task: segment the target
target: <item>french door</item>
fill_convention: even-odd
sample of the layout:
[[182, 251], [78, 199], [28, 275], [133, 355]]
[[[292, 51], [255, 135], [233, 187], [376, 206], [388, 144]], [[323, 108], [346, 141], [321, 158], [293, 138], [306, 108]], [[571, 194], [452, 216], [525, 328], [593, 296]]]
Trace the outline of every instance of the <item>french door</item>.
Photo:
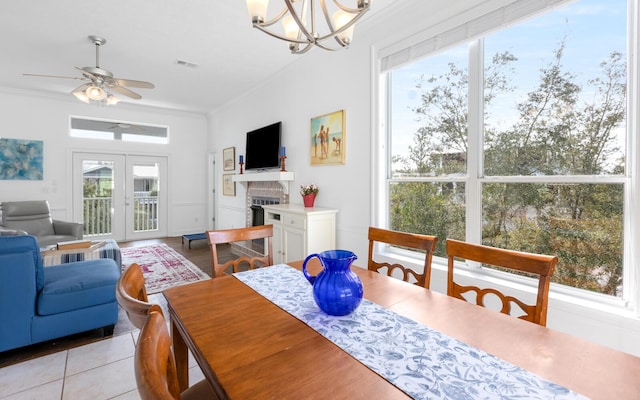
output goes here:
[[84, 237], [94, 239], [136, 240], [148, 238], [163, 237], [167, 235], [167, 157], [150, 156], [73, 152], [73, 200], [74, 220], [82, 220], [84, 224]]

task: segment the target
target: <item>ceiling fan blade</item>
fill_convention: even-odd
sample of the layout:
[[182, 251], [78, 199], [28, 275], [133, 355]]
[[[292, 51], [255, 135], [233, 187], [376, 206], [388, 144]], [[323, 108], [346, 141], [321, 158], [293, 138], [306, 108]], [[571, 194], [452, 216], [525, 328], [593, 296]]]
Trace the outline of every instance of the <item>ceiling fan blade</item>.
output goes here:
[[81, 68], [75, 67], [81, 74], [81, 77], [72, 77], [51, 75], [33, 74], [22, 74], [28, 76], [69, 79], [84, 81], [88, 82], [74, 89], [71, 93], [83, 102], [88, 103], [92, 100], [97, 101], [105, 100], [107, 105], [116, 104], [120, 99], [104, 89], [109, 89], [136, 100], [142, 99], [141, 95], [126, 88], [127, 87], [150, 89], [156, 88], [154, 84], [150, 82], [135, 80], [114, 78], [111, 72], [99, 67], [99, 46], [106, 44], [106, 39], [90, 34], [89, 39], [95, 45], [96, 55], [96, 62], [95, 67], [86, 66]]
[[142, 98], [141, 95], [138, 94], [130, 90], [123, 87], [117, 85], [109, 86], [111, 89], [131, 98], [136, 99], [138, 100]]
[[127, 79], [113, 78], [117, 85], [125, 87], [143, 88], [148, 89], [152, 89], [156, 86], [152, 83], [144, 81], [134, 80]]
[[59, 76], [53, 75], [33, 74], [25, 73], [22, 75], [27, 76], [41, 77], [52, 78], [71, 79], [78, 80], [87, 80], [87, 78], [83, 77], [75, 77]]
[[90, 86], [92, 86], [88, 83], [85, 83], [74, 89], [70, 92], [73, 93], [79, 91], [84, 91]]

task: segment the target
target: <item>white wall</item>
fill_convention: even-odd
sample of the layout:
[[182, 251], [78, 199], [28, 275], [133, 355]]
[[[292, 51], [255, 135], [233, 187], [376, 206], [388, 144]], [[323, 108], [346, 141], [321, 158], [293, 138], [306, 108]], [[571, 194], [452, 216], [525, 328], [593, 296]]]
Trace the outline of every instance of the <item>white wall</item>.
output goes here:
[[[295, 172], [295, 180], [291, 185], [290, 203], [303, 204], [298, 191], [300, 185], [314, 183], [321, 187], [315, 205], [319, 207], [338, 208], [337, 225], [337, 236], [340, 246], [354, 250], [360, 258], [366, 257], [366, 232], [370, 217], [370, 101], [371, 95], [369, 67], [369, 49], [365, 46], [347, 51], [332, 53], [315, 53], [301, 58], [282, 74], [255, 90], [217, 110], [211, 120], [215, 146], [213, 150], [220, 155], [224, 147], [236, 146], [236, 154], [244, 154], [246, 132], [277, 121], [282, 121], [282, 143], [287, 149], [286, 170]], [[346, 165], [310, 166], [310, 118], [342, 109], [346, 110], [346, 133], [345, 137]], [[245, 188], [237, 184], [236, 197], [218, 195], [218, 228], [229, 228], [235, 226], [244, 226]]]
[[[356, 264], [364, 265], [367, 255], [367, 227], [376, 222], [372, 215], [372, 160], [373, 138], [377, 131], [377, 93], [372, 91], [377, 78], [372, 67], [372, 55], [378, 49], [417, 32], [438, 26], [447, 27], [447, 22], [470, 17], [464, 10], [469, 7], [464, 0], [450, 0], [445, 8], [419, 0], [398, 1], [397, 11], [383, 19], [374, 17], [364, 26], [357, 26], [353, 45], [349, 50], [331, 53], [316, 49], [299, 59], [292, 65], [250, 93], [244, 93], [210, 114], [210, 150], [221, 158], [222, 148], [236, 146], [236, 154], [244, 153], [245, 132], [278, 121], [283, 121], [283, 143], [287, 148], [287, 170], [295, 172], [296, 180], [291, 185], [291, 203], [302, 203], [297, 191], [300, 184], [314, 183], [320, 185], [320, 192], [316, 202], [317, 206], [339, 208], [337, 223], [337, 247], [354, 251], [360, 259]], [[591, 304], [552, 292], [547, 326], [640, 356], [640, 323], [637, 318], [614, 307], [599, 307], [596, 312]], [[309, 118], [341, 109], [346, 110], [346, 166], [311, 166], [309, 162]], [[218, 229], [244, 226], [245, 188], [238, 184], [236, 197], [217, 195]], [[431, 284], [436, 290], [445, 291], [446, 275], [440, 267], [434, 273]], [[486, 12], [509, 2], [502, 0], [490, 0], [475, 8]], [[220, 180], [221, 171], [216, 174]]]
[[[169, 157], [169, 220], [168, 227], [171, 237], [186, 233], [200, 232], [205, 229], [207, 205], [206, 192], [206, 161], [207, 121], [204, 115], [172, 111], [124, 104], [108, 107], [99, 107], [82, 103], [72, 96], [43, 95], [2, 89], [0, 93], [0, 108], [2, 112], [2, 126], [0, 136], [5, 138], [44, 140], [44, 179], [39, 181], [0, 180], [0, 201], [48, 200], [55, 218], [72, 220], [71, 151], [86, 151], [125, 154], [160, 155]], [[162, 125], [169, 126], [170, 146], [82, 139], [69, 137], [69, 119], [71, 115], [119, 121]]]

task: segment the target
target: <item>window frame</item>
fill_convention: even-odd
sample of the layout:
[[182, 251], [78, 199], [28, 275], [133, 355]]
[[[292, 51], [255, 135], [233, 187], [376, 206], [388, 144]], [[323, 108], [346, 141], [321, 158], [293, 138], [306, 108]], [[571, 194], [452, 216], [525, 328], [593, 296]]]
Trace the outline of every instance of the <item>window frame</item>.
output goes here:
[[[640, 262], [635, 261], [640, 257], [640, 249], [634, 245], [634, 240], [640, 233], [640, 211], [633, 211], [634, 199], [640, 198], [640, 138], [640, 127], [636, 110], [640, 107], [640, 67], [638, 47], [640, 43], [640, 21], [639, 0], [627, 0], [627, 113], [625, 174], [618, 176], [492, 176], [486, 177], [481, 174], [483, 161], [482, 130], [484, 126], [482, 102], [469, 101], [468, 159], [467, 174], [463, 177], [432, 177], [404, 179], [391, 178], [391, 155], [389, 151], [391, 140], [391, 106], [391, 71], [402, 63], [396, 63], [391, 69], [387, 64], [389, 55], [411, 52], [412, 48], [441, 36], [411, 36], [387, 49], [372, 49], [372, 60], [374, 76], [372, 86], [378, 100], [373, 103], [374, 126], [379, 127], [372, 141], [372, 169], [374, 173], [372, 191], [375, 200], [372, 204], [372, 219], [375, 226], [389, 227], [389, 187], [392, 182], [457, 182], [466, 182], [466, 241], [481, 243], [482, 199], [481, 188], [484, 183], [612, 183], [624, 185], [623, 298], [554, 283], [551, 284], [550, 296], [567, 300], [589, 308], [602, 309], [621, 315], [640, 317]], [[495, 27], [478, 34], [475, 38], [463, 38], [403, 62], [409, 63], [458, 45], [466, 43], [470, 44], [469, 57], [469, 99], [482, 98], [484, 60], [482, 35], [490, 34]], [[461, 270], [478, 280], [500, 281], [505, 285], [514, 284], [534, 288], [530, 278], [515, 277], [502, 272], [463, 265]], [[445, 272], [446, 278], [447, 260], [442, 257], [433, 257], [433, 269]], [[559, 1], [525, 16], [532, 17], [552, 10], [567, 2]], [[375, 253], [394, 258], [393, 249], [377, 246]], [[511, 21], [499, 25], [496, 29], [505, 29], [519, 21]], [[447, 31], [454, 31], [460, 27], [455, 27]], [[419, 264], [419, 255], [414, 258]]]

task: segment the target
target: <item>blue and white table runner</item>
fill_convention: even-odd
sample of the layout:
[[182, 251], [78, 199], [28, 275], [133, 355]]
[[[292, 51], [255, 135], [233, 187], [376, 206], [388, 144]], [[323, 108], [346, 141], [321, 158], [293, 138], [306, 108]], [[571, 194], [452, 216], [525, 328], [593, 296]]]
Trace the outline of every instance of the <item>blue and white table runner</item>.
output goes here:
[[395, 313], [365, 299], [352, 314], [340, 317], [327, 315], [318, 308], [313, 298], [312, 287], [301, 272], [287, 265], [281, 264], [263, 268], [236, 273], [235, 277], [272, 302], [309, 326], [414, 399], [558, 399], [587, 399], [581, 395], [562, 387], [510, 363]]

